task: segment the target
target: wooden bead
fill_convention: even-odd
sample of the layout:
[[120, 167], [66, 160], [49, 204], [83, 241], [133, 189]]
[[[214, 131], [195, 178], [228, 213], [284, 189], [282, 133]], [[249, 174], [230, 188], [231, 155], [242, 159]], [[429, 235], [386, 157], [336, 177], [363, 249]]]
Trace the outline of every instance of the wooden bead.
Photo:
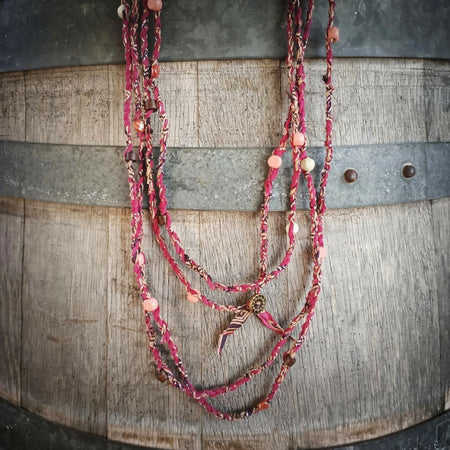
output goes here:
[[157, 78], [159, 76], [160, 72], [160, 68], [158, 64], [156, 63], [154, 63], [151, 68], [151, 74], [152, 78]]
[[117, 13], [120, 19], [123, 19], [123, 17], [126, 7], [125, 9], [125, 5], [121, 4], [118, 8], [117, 11]]
[[151, 297], [150, 297], [143, 301], [143, 307], [146, 311], [151, 312], [155, 311], [158, 307], [159, 306], [158, 302], [155, 298]]
[[283, 357], [283, 362], [289, 367], [293, 366], [295, 364], [296, 360], [291, 354], [287, 353], [285, 353]]
[[307, 157], [301, 161], [301, 167], [303, 171], [308, 173], [309, 172], [313, 170], [315, 166], [315, 162], [312, 158], [308, 157]]
[[139, 132], [143, 132], [145, 128], [145, 124], [143, 120], [142, 119], [138, 119], [134, 121], [134, 126], [136, 131]]
[[162, 8], [162, 0], [148, 0], [148, 1], [147, 5], [150, 10], [156, 11], [160, 11]]
[[157, 104], [155, 100], [150, 98], [146, 98], [144, 102], [144, 107], [146, 111], [155, 111], [158, 109]]
[[131, 161], [133, 162], [137, 162], [138, 160], [138, 156], [135, 152], [131, 151], [132, 152], [128, 152], [125, 156], [125, 161], [127, 162]]
[[157, 217], [157, 218], [159, 225], [164, 225], [168, 222], [167, 221], [166, 215], [162, 215], [160, 213]]
[[167, 381], [167, 377], [165, 373], [161, 371], [157, 373], [157, 378], [161, 383], [165, 383], [163, 382]]
[[269, 157], [268, 162], [269, 167], [276, 169], [280, 168], [282, 164], [282, 159], [280, 156], [276, 155], [273, 155]]
[[337, 42], [339, 39], [339, 28], [337, 27], [332, 27], [328, 30], [328, 33], [327, 37], [329, 41], [333, 42]]
[[305, 145], [306, 139], [304, 134], [300, 132], [295, 132], [292, 138], [292, 142], [291, 140], [293, 146], [299, 146], [301, 147]]

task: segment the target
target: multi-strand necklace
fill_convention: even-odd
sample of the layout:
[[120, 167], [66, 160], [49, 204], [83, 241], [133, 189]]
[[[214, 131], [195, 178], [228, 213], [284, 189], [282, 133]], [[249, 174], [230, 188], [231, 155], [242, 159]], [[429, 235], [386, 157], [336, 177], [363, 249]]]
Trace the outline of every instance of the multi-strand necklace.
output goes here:
[[[128, 171], [131, 207], [131, 229], [132, 233], [131, 252], [137, 282], [141, 294], [150, 349], [158, 369], [158, 379], [183, 391], [216, 417], [227, 420], [239, 420], [268, 408], [289, 370], [295, 364], [295, 356], [302, 346], [311, 322], [321, 287], [321, 264], [326, 255], [323, 239], [323, 219], [325, 211], [325, 191], [333, 153], [331, 137], [332, 133], [332, 43], [338, 40], [338, 30], [334, 25], [335, 0], [329, 0], [328, 21], [326, 35], [326, 73], [323, 78], [325, 84], [326, 110], [325, 142], [326, 156], [317, 191], [311, 173], [315, 163], [307, 154], [307, 139], [304, 108], [305, 82], [304, 58], [312, 21], [314, 1], [309, 0], [303, 22], [300, 0], [288, 0], [287, 23], [287, 69], [289, 81], [289, 108], [279, 143], [267, 161], [267, 176], [264, 183], [264, 197], [261, 208], [259, 272], [256, 281], [232, 285], [218, 282], [199, 264], [187, 255], [177, 234], [173, 229], [164, 185], [164, 167], [166, 159], [169, 123], [157, 83], [160, 71], [159, 60], [161, 41], [161, 0], [123, 0], [118, 12], [123, 21], [122, 37], [125, 49], [126, 69], [124, 120], [126, 139], [125, 159]], [[226, 341], [253, 313], [262, 324], [278, 334], [278, 340], [264, 363], [250, 370], [229, 384], [206, 389], [198, 389], [192, 384], [168, 326], [160, 314], [165, 305], [150, 293], [145, 273], [146, 257], [142, 249], [143, 233], [143, 205], [144, 189], [148, 195], [148, 205], [152, 231], [164, 255], [178, 279], [185, 287], [187, 301], [202, 304], [218, 311], [231, 312], [234, 316], [229, 325], [220, 335], [217, 352], [222, 352]], [[302, 309], [284, 329], [266, 309], [266, 300], [260, 289], [277, 277], [287, 268], [294, 250], [298, 226], [295, 221], [297, 197], [301, 176], [305, 178], [309, 199], [310, 232], [313, 264], [312, 284]], [[274, 270], [268, 271], [268, 218], [273, 186], [283, 162], [282, 157], [288, 148], [291, 152], [293, 170], [290, 184], [287, 232], [288, 246], [282, 259]], [[287, 342], [290, 347], [283, 353], [279, 372], [264, 399], [252, 406], [239, 412], [229, 413], [218, 410], [208, 399], [234, 391], [273, 364]], [[192, 286], [182, 269], [183, 266], [196, 272], [210, 289], [233, 293], [249, 293], [248, 300], [244, 305], [222, 304], [208, 298]], [[154, 115], [160, 120], [159, 155], [155, 164], [152, 122]], [[153, 53], [149, 54], [147, 41], [151, 21], [154, 33]], [[133, 144], [134, 131], [139, 144]], [[176, 256], [170, 254], [169, 245], [173, 248]]]

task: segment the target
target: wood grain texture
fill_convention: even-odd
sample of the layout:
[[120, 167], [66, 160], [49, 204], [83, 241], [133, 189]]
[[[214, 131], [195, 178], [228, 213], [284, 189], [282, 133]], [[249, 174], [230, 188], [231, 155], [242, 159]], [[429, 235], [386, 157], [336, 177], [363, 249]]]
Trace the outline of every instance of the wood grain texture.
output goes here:
[[[197, 71], [197, 62], [167, 62], [160, 63], [161, 71], [158, 81], [162, 98], [165, 104], [166, 114], [170, 124], [169, 145], [179, 147], [198, 147], [198, 94]], [[125, 140], [123, 126], [124, 72], [126, 68], [122, 65], [109, 66], [109, 77], [111, 101], [110, 118], [111, 129], [110, 136], [110, 145], [124, 145]], [[160, 124], [155, 113], [152, 117], [152, 127], [156, 138], [155, 145], [159, 145]]]
[[[287, 111], [287, 78], [284, 64], [274, 60], [240, 60], [236, 61], [210, 61], [162, 63], [159, 84], [171, 126], [169, 144], [174, 146], [235, 147], [276, 146], [282, 131], [282, 124]], [[337, 58], [334, 67], [334, 117], [334, 141], [336, 145], [375, 144], [449, 140], [449, 107], [450, 90], [448, 80], [449, 61], [366, 58]], [[0, 81], [6, 94], [2, 98], [4, 119], [1, 132], [8, 139], [19, 140], [24, 138], [22, 125], [26, 123], [26, 137], [27, 141], [68, 144], [123, 145], [123, 65], [36, 70], [25, 73], [25, 91], [22, 72], [1, 74]], [[306, 63], [306, 117], [309, 142], [311, 146], [322, 145], [324, 124], [324, 89], [322, 79], [325, 67], [322, 59], [308, 59]], [[26, 122], [23, 102], [26, 97]], [[155, 124], [154, 130], [158, 134], [159, 126]]]
[[5, 140], [14, 140], [21, 141], [25, 140], [25, 93], [24, 72], [9, 72], [0, 74], [0, 139]]
[[25, 72], [26, 98], [26, 140], [30, 142], [39, 142], [46, 143], [107, 145], [111, 143], [109, 138], [110, 106], [108, 76], [108, 66], [94, 66], [90, 67], [62, 68]]
[[51, 420], [100, 435], [106, 435], [106, 401], [107, 247], [108, 243], [107, 210], [48, 203], [26, 202], [25, 213], [22, 345], [22, 406]]
[[[160, 383], [156, 378], [155, 365], [148, 349], [140, 297], [132, 268], [129, 248], [130, 232], [130, 213], [128, 209], [115, 209], [110, 212], [109, 276], [110, 282], [108, 300], [109, 305], [108, 384], [108, 438], [116, 440], [170, 449], [200, 449], [201, 430], [200, 426], [202, 411], [186, 400], [183, 393]], [[198, 351], [196, 342], [200, 321], [200, 311], [184, 299], [184, 289], [172, 274], [156, 243], [147, 238], [143, 248], [148, 261], [148, 272], [149, 287], [153, 295], [159, 299], [162, 313], [172, 331], [180, 350], [180, 356], [187, 360], [188, 368], [194, 367], [199, 370], [203, 356]], [[174, 229], [187, 236], [186, 251], [198, 247], [198, 212], [173, 213]], [[149, 237], [149, 226], [146, 214], [145, 234]]]
[[16, 404], [20, 404], [20, 391], [21, 327], [22, 279], [23, 235], [24, 211], [24, 201], [19, 199], [12, 199], [0, 197], [0, 328], [0, 396], [7, 399]]
[[440, 333], [441, 387], [441, 392], [443, 396], [442, 405], [443, 410], [450, 410], [450, 333], [449, 329], [450, 319], [450, 218], [450, 198], [437, 200], [432, 202], [433, 230], [433, 235], [435, 242], [437, 264], [436, 271], [436, 280], [438, 288], [438, 296], [436, 300], [439, 310]]
[[[297, 391], [292, 394], [298, 406], [294, 409], [299, 425], [294, 432], [294, 442], [301, 447], [317, 447], [362, 440], [398, 430], [424, 420], [440, 412], [440, 387], [439, 320], [434, 241], [430, 231], [433, 227], [430, 202], [419, 202], [410, 204], [346, 210], [329, 210], [325, 225], [326, 244], [330, 255], [325, 261], [322, 296], [304, 353], [299, 358], [303, 370]], [[291, 271], [290, 280], [296, 280]]]
[[199, 120], [200, 146], [233, 147], [271, 147], [281, 137], [283, 120], [281, 115], [280, 78], [279, 62], [275, 60], [245, 60], [241, 61], [198, 61]]

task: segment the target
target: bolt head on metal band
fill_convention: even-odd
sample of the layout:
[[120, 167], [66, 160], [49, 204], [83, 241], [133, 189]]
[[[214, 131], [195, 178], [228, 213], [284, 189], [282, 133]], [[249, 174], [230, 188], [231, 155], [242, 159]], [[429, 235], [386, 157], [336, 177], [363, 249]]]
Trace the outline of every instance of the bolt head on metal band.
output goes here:
[[255, 314], [259, 314], [265, 311], [266, 304], [266, 300], [264, 296], [261, 294], [256, 294], [249, 300], [248, 304], [248, 308], [251, 312]]

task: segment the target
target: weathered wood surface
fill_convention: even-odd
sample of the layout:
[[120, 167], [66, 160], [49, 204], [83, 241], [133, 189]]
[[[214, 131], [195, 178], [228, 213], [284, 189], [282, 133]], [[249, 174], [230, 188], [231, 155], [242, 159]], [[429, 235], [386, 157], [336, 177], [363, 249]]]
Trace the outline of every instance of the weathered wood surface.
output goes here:
[[[323, 292], [308, 340], [286, 382], [268, 411], [241, 423], [218, 422], [178, 391], [156, 382], [153, 364], [148, 354], [141, 307], [128, 254], [129, 209], [97, 209], [27, 201], [25, 208], [21, 402], [24, 407], [56, 421], [120, 440], [165, 448], [270, 448], [317, 447], [371, 438], [414, 424], [443, 411], [445, 392], [440, 386], [446, 382], [446, 353], [448, 300], [448, 259], [443, 249], [449, 248], [448, 218], [450, 202], [445, 199], [433, 204], [428, 202], [328, 212], [326, 223], [329, 258], [325, 261]], [[222, 357], [216, 355], [217, 336], [230, 317], [187, 302], [177, 279], [173, 276], [154, 242], [148, 240], [145, 249], [149, 256], [148, 274], [153, 292], [158, 297], [195, 384], [207, 386], [227, 381], [262, 360], [275, 338], [253, 318], [228, 341]], [[192, 258], [202, 261], [215, 277], [226, 282], [254, 278], [258, 263], [258, 213], [173, 212], [174, 225]], [[283, 325], [300, 307], [310, 281], [307, 213], [300, 213], [297, 218], [301, 229], [292, 267], [266, 290], [270, 308]], [[273, 380], [274, 370], [269, 370], [238, 393], [214, 402], [232, 410], [258, 400]], [[272, 240], [271, 263], [275, 264], [286, 244], [284, 213], [273, 213], [270, 224]], [[17, 213], [9, 207], [2, 208], [2, 221], [13, 220]], [[226, 301], [227, 293], [213, 296]], [[199, 280], [195, 285], [208, 293]], [[232, 297], [246, 301], [246, 295]]]
[[5, 139], [22, 141], [25, 140], [25, 85], [23, 72], [13, 72], [0, 74], [0, 138]]
[[102, 434], [106, 434], [106, 411], [107, 377], [106, 366], [107, 344], [107, 267], [108, 231], [107, 210], [49, 203], [26, 202], [25, 215], [22, 311], [22, 348], [21, 377], [22, 383], [21, 400], [22, 406], [55, 421], [87, 431]]
[[[241, 61], [212, 61], [161, 63], [160, 87], [171, 126], [169, 144], [174, 146], [231, 147], [267, 147], [276, 146], [282, 131], [282, 123], [287, 111], [286, 74], [284, 63], [271, 60], [245, 60]], [[336, 145], [446, 141], [450, 140], [450, 108], [450, 85], [448, 81], [449, 61], [398, 59], [336, 59], [334, 68], [335, 100], [335, 123], [334, 140]], [[1, 89], [0, 108], [2, 112], [1, 138], [34, 142], [87, 145], [124, 145], [122, 114], [124, 66], [118, 65], [53, 69], [0, 74]], [[325, 68], [322, 60], [307, 60], [306, 114], [309, 144], [313, 146], [322, 145], [324, 137], [324, 90], [322, 78]]]
[[[267, 412], [235, 425], [216, 421], [181, 393], [155, 381], [153, 364], [148, 354], [140, 304], [129, 259], [129, 210], [83, 207], [35, 202], [2, 199], [0, 212], [2, 276], [1, 331], [9, 340], [0, 343], [6, 362], [0, 369], [0, 393], [47, 418], [115, 439], [165, 448], [239, 449], [320, 447], [375, 437], [412, 425], [449, 407], [449, 228], [450, 199], [433, 202], [328, 211], [325, 225], [329, 258], [325, 260], [323, 292], [308, 340], [286, 382]], [[163, 63], [160, 83], [172, 125], [171, 145], [236, 147], [276, 145], [285, 108], [283, 64], [264, 61]], [[449, 108], [448, 61], [337, 59], [335, 69], [335, 144], [347, 144], [449, 141]], [[122, 145], [122, 65], [1, 74], [2, 139], [73, 144]], [[228, 380], [262, 360], [275, 338], [253, 318], [228, 341], [222, 358], [216, 355], [217, 337], [230, 317], [184, 301], [184, 293], [153, 242], [146, 241], [149, 279], [196, 384], [207, 386]], [[219, 280], [230, 281], [254, 278], [258, 263], [258, 213], [173, 211], [174, 225], [192, 258], [197, 259]], [[265, 290], [271, 310], [283, 325], [301, 307], [310, 278], [307, 213], [299, 213], [298, 247], [289, 270]], [[307, 115], [310, 144], [322, 142], [323, 63], [315, 60], [308, 61]], [[214, 402], [232, 410], [258, 400], [273, 380], [274, 370], [269, 370], [239, 393]], [[271, 263], [278, 260], [286, 244], [284, 212], [271, 214]], [[267, 81], [255, 91], [256, 98], [248, 98], [248, 91]], [[214, 68], [219, 82], [207, 72]], [[243, 302], [246, 296], [233, 296]]]
[[5, 398], [15, 403], [20, 403], [20, 378], [21, 344], [22, 265], [24, 210], [24, 200], [0, 198], [0, 324], [0, 395]]
[[450, 199], [446, 198], [432, 202], [433, 226], [433, 233], [435, 241], [437, 264], [436, 278], [438, 290], [438, 301], [440, 326], [441, 376], [441, 390], [444, 395], [443, 404], [443, 409], [446, 410], [450, 409]]

